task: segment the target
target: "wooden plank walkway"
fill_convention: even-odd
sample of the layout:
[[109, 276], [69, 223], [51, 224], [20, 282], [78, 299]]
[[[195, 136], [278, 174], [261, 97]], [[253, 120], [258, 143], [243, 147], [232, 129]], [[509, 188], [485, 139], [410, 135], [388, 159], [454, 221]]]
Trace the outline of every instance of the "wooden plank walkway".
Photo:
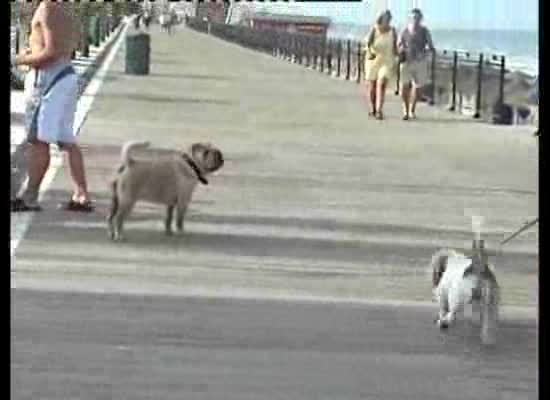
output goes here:
[[[81, 133], [90, 185], [99, 210], [93, 215], [70, 215], [56, 209], [56, 203], [67, 199], [69, 185], [65, 174], [58, 173], [44, 199], [45, 211], [37, 215], [16, 252], [12, 269], [13, 323], [13, 398], [85, 398], [308, 399], [361, 398], [384, 399], [536, 399], [536, 234], [530, 231], [516, 240], [495, 260], [503, 288], [505, 304], [499, 346], [490, 352], [480, 349], [475, 329], [463, 324], [444, 336], [432, 324], [434, 314], [427, 265], [433, 251], [441, 246], [468, 247], [471, 240], [469, 210], [475, 209], [487, 218], [487, 245], [491, 247], [538, 210], [536, 142], [525, 129], [482, 124], [421, 105], [418, 121], [406, 123], [399, 119], [399, 103], [390, 94], [386, 122], [370, 120], [356, 84], [333, 79], [288, 63], [182, 28], [173, 37], [153, 32], [151, 76], [135, 77], [124, 75], [124, 51], [117, 55]], [[197, 188], [183, 237], [166, 238], [162, 232], [162, 207], [139, 204], [127, 225], [127, 243], [109, 242], [104, 221], [109, 202], [108, 182], [118, 162], [121, 143], [131, 139], [147, 139], [160, 148], [184, 148], [196, 141], [211, 141], [223, 150], [228, 162], [206, 187]], [[305, 304], [296, 299], [364, 301], [354, 305]], [[262, 302], [266, 298], [279, 298], [284, 302]], [[406, 305], [415, 300], [426, 304]]]
[[[521, 129], [487, 125], [421, 105], [418, 121], [405, 123], [398, 118], [399, 104], [390, 97], [386, 121], [370, 120], [356, 84], [331, 79], [293, 65], [187, 29], [172, 36], [153, 34], [151, 76], [131, 77], [123, 74], [124, 52], [119, 53], [80, 135], [87, 148], [86, 160], [91, 189], [98, 203], [98, 214], [84, 217], [69, 216], [55, 210], [54, 202], [67, 195], [68, 183], [64, 174], [59, 174], [46, 201], [46, 211], [37, 217], [17, 256], [18, 284], [35, 279], [35, 272], [47, 280], [67, 279], [67, 267], [80, 284], [86, 276], [105, 278], [111, 274], [151, 285], [157, 282], [178, 291], [194, 287], [248, 289], [318, 295], [430, 300], [425, 268], [433, 250], [441, 246], [468, 247], [471, 239], [468, 209], [476, 209], [488, 219], [488, 246], [495, 246], [498, 240], [537, 212], [537, 161], [533, 154], [537, 142]], [[229, 161], [208, 187], [199, 187], [190, 212], [186, 236], [169, 240], [160, 233], [162, 208], [140, 205], [128, 225], [129, 244], [114, 244], [107, 241], [103, 219], [108, 206], [107, 180], [118, 161], [120, 145], [128, 139], [150, 139], [156, 147], [183, 147], [203, 139], [218, 144]], [[534, 304], [530, 299], [535, 271], [536, 241], [533, 231], [512, 242], [496, 262], [505, 282], [505, 302], [516, 305]], [[72, 244], [59, 249], [55, 241], [68, 237]]]

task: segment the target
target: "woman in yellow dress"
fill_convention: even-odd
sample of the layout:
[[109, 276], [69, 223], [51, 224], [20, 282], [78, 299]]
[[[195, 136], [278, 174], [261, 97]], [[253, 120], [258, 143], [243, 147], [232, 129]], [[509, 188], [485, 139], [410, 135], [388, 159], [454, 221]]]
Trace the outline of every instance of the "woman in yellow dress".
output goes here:
[[366, 54], [365, 69], [371, 106], [371, 110], [368, 116], [374, 116], [381, 121], [384, 117], [383, 110], [386, 89], [388, 81], [394, 76], [398, 54], [397, 49], [397, 34], [394, 27], [390, 25], [392, 17], [390, 10], [386, 10], [377, 17], [375, 25], [373, 26], [366, 37]]

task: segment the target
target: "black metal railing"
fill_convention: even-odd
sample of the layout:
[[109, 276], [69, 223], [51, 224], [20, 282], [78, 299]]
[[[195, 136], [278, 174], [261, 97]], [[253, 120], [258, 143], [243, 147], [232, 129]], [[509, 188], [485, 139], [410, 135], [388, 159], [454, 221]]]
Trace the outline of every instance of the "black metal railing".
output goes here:
[[[365, 50], [363, 41], [330, 39], [317, 35], [269, 30], [259, 30], [244, 26], [228, 25], [187, 17], [186, 24], [192, 29], [213, 35], [225, 40], [293, 62], [331, 76], [340, 77], [346, 80], [361, 83], [364, 79]], [[442, 91], [448, 95], [450, 102], [449, 111], [459, 110], [457, 102], [462, 96], [464, 89], [458, 83], [464, 76], [471, 81], [469, 87], [474, 89], [466, 93], [475, 96], [473, 114], [474, 118], [480, 118], [483, 112], [492, 111], [483, 108], [484, 101], [486, 76], [490, 75], [497, 80], [498, 95], [492, 106], [500, 107], [505, 104], [504, 89], [506, 73], [506, 58], [501, 55], [487, 55], [456, 51], [445, 50], [434, 53], [427, 64], [431, 90], [424, 94], [431, 105], [441, 103], [438, 92]], [[398, 69], [395, 94], [399, 95], [399, 67]]]
[[220, 24], [194, 18], [187, 18], [186, 23], [188, 27], [201, 32], [207, 33], [210, 26], [210, 33], [225, 40], [234, 42], [245, 47], [260, 51], [266, 52], [275, 56], [304, 66], [332, 76], [343, 76], [345, 71], [344, 79], [361, 82], [363, 69], [361, 65], [364, 59], [362, 42], [356, 41], [329, 40], [318, 35], [299, 33], [291, 33], [272, 30], [259, 30], [242, 26]]
[[480, 118], [484, 110], [482, 106], [484, 94], [484, 83], [488, 81], [487, 77], [493, 77], [492, 81], [496, 81], [498, 86], [496, 99], [493, 104], [498, 111], [505, 103], [504, 92], [506, 75], [509, 71], [506, 68], [506, 59], [504, 55], [488, 55], [481, 53], [473, 53], [462, 51], [457, 51], [443, 50], [434, 56], [435, 61], [432, 64], [432, 82], [437, 82], [436, 72], [439, 70], [450, 70], [450, 99], [449, 110], [453, 111], [457, 110], [457, 100], [460, 90], [458, 82], [461, 75], [465, 75], [470, 76], [466, 79], [474, 79], [475, 91], [475, 101], [473, 113], [474, 118]]

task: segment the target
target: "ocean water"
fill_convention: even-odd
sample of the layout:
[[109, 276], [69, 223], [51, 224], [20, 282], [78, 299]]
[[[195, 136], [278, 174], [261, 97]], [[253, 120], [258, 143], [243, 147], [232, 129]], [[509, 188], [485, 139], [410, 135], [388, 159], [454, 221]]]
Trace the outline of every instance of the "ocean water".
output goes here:
[[[432, 33], [434, 44], [439, 50], [462, 50], [474, 53], [482, 52], [488, 55], [505, 55], [507, 59], [507, 66], [511, 69], [516, 69], [533, 76], [538, 75], [538, 33], [534, 31], [478, 30], [448, 30], [434, 29]], [[336, 38], [357, 40], [362, 38], [367, 34], [369, 27], [365, 26], [345, 24], [334, 24], [329, 30], [329, 37]]]

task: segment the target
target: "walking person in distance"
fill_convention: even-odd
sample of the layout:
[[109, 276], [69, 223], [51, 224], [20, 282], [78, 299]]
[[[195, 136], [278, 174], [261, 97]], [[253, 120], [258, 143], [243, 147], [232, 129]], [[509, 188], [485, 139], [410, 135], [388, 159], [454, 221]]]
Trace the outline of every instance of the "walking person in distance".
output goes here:
[[403, 120], [409, 120], [409, 118], [416, 118], [416, 108], [417, 102], [421, 95], [421, 90], [427, 84], [428, 76], [427, 49], [433, 53], [435, 52], [430, 31], [426, 27], [422, 25], [423, 15], [420, 9], [415, 8], [411, 11], [408, 25], [401, 33], [398, 42], [399, 58], [401, 63], [400, 70], [401, 91], [403, 104]]
[[385, 93], [388, 82], [394, 75], [396, 65], [397, 49], [397, 34], [394, 27], [390, 26], [392, 17], [390, 10], [386, 10], [379, 14], [374, 25], [369, 32], [366, 38], [366, 56], [365, 67], [367, 84], [371, 109], [368, 116], [374, 116], [380, 120], [384, 119], [384, 115], [383, 110], [385, 98]]

